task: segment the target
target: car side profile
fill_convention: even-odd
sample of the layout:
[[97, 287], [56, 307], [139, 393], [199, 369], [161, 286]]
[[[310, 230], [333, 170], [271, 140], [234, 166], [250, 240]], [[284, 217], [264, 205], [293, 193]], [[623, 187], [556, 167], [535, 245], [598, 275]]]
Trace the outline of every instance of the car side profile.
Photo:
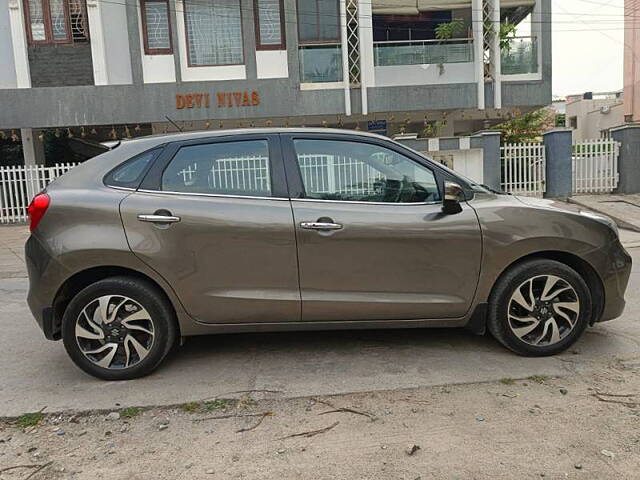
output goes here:
[[482, 187], [403, 145], [377, 135], [330, 129], [276, 129], [272, 128], [153, 136], [127, 141], [71, 170], [35, 197], [29, 208], [31, 235], [26, 244], [30, 308], [47, 339], [62, 340], [71, 359], [87, 373], [106, 380], [132, 379], [152, 372], [181, 337], [217, 333], [330, 329], [466, 327], [479, 335], [489, 331], [498, 341], [521, 356], [553, 355], [571, 346], [589, 325], [621, 316], [632, 260], [620, 243], [615, 223], [592, 213], [564, 211], [547, 201], [514, 197]]

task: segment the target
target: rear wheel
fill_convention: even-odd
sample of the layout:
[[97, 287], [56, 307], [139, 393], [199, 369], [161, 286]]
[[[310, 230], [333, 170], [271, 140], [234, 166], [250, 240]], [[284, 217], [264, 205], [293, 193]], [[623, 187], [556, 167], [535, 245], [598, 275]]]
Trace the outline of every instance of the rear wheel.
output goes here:
[[523, 262], [514, 266], [499, 279], [490, 297], [489, 308], [488, 329], [496, 339], [508, 348], [519, 354], [529, 356], [547, 356], [562, 352], [574, 343], [584, 331], [591, 317], [592, 301], [589, 289], [584, 280], [577, 272], [566, 265], [552, 260], [536, 259]]
[[148, 374], [156, 368], [168, 353], [176, 338], [175, 315], [167, 299], [152, 285], [144, 280], [128, 277], [112, 277], [97, 282], [80, 291], [69, 304], [63, 317], [62, 334], [66, 350], [76, 365], [89, 374], [105, 380], [123, 380], [137, 378]]

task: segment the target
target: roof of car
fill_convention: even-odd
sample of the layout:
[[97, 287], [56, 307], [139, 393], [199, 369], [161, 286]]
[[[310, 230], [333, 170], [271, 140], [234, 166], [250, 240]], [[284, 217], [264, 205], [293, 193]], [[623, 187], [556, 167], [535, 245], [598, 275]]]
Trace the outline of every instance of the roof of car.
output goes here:
[[350, 135], [357, 135], [375, 138], [386, 138], [377, 134], [366, 132], [343, 129], [325, 128], [312, 128], [300, 127], [296, 128], [274, 127], [268, 128], [248, 128], [212, 130], [205, 130], [176, 133], [157, 134], [131, 139], [123, 140], [123, 143], [147, 141], [152, 139], [157, 141], [158, 144], [165, 142], [178, 141], [202, 138], [246, 134], [267, 134], [290, 133], [316, 133]]

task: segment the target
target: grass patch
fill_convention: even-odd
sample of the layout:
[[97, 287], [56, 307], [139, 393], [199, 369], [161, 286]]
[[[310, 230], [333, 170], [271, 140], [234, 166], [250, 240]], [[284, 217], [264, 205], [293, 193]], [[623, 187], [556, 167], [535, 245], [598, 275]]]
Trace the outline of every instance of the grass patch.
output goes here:
[[179, 407], [185, 412], [190, 413], [195, 413], [199, 411], [201, 407], [201, 404], [197, 402], [191, 402], [183, 404]]
[[222, 399], [215, 399], [215, 400], [204, 402], [203, 407], [205, 411], [210, 412], [224, 409], [228, 406], [230, 402], [228, 400]]
[[500, 382], [505, 385], [511, 385], [515, 384], [515, 380], [511, 378], [503, 378], [499, 380], [501, 381]]
[[120, 411], [121, 417], [126, 418], [133, 418], [141, 414], [141, 409], [136, 407], [127, 407], [129, 408], [125, 408]]
[[16, 422], [19, 427], [24, 428], [38, 425], [44, 418], [44, 414], [40, 412], [34, 413], [26, 413], [17, 418]]
[[542, 384], [550, 379], [551, 378], [545, 375], [533, 375], [528, 377], [528, 379], [532, 381], [537, 383]]

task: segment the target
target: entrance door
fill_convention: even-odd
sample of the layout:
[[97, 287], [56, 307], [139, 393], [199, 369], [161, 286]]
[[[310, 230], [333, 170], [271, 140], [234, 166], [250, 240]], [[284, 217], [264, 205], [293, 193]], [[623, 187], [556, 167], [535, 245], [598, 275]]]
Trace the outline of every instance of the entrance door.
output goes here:
[[[472, 208], [465, 204], [459, 214], [444, 215], [436, 168], [425, 159], [420, 160], [401, 153], [393, 143], [380, 140], [363, 141], [361, 137], [344, 140], [337, 136], [299, 136], [286, 136], [287, 172], [292, 190], [292, 205], [297, 236], [303, 321], [395, 319], [439, 319], [461, 317], [469, 310], [477, 285], [481, 256], [481, 238], [478, 220]], [[300, 187], [295, 198], [296, 182]]]

